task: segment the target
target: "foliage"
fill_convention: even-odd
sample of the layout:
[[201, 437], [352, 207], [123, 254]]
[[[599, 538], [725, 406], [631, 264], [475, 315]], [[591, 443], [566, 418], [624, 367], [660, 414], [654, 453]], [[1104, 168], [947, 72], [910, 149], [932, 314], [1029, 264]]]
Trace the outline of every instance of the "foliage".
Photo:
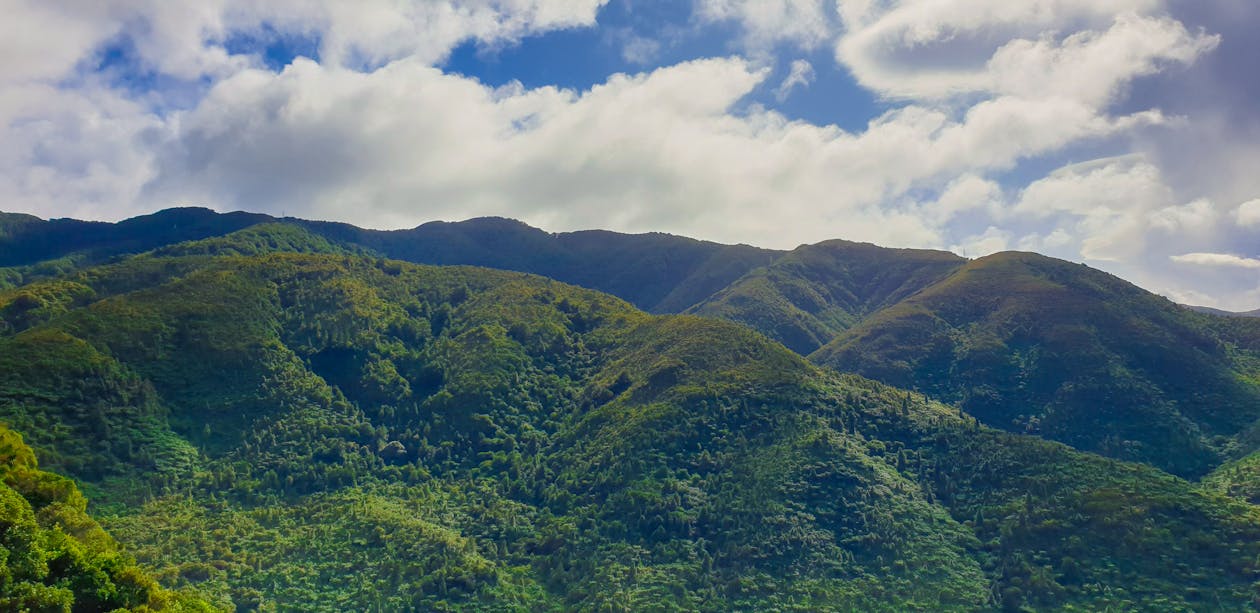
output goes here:
[[1030, 607], [1072, 610], [1245, 609], [1254, 600], [1260, 524], [1253, 508], [1148, 467], [1116, 462], [1029, 437], [995, 432], [950, 408], [870, 381], [823, 371], [757, 332], [736, 324], [692, 316], [652, 317], [611, 296], [520, 273], [461, 267], [420, 266], [348, 253], [271, 253], [272, 248], [328, 246], [285, 228], [264, 229], [75, 271], [54, 281], [86, 287], [56, 312], [10, 327], [0, 343], [0, 411], [52, 467], [84, 482], [104, 523], [159, 582], [204, 594], [215, 606], [248, 610], [968, 610]]
[[191, 594], [178, 594], [162, 588], [139, 568], [134, 561], [120, 552], [115, 542], [85, 512], [87, 502], [71, 480], [38, 469], [34, 453], [16, 433], [0, 425], [0, 608], [9, 611], [211, 611], [216, 609]]
[[874, 311], [897, 302], [938, 281], [961, 266], [965, 260], [947, 252], [884, 248], [869, 244], [834, 240], [800, 247], [764, 267], [755, 270], [691, 308], [688, 312], [738, 321], [759, 330], [802, 355], [811, 353]]
[[1240, 436], [1260, 415], [1260, 387], [1245, 375], [1250, 369], [1228, 339], [1210, 325], [1209, 316], [1196, 314], [1102, 272], [1033, 254], [1005, 253], [975, 260], [946, 279], [866, 319], [811, 356], [812, 361], [922, 392], [958, 405], [984, 423], [1007, 430], [1038, 435], [1109, 456], [1147, 463], [1184, 476], [1202, 476], [1235, 451], [1248, 448]]

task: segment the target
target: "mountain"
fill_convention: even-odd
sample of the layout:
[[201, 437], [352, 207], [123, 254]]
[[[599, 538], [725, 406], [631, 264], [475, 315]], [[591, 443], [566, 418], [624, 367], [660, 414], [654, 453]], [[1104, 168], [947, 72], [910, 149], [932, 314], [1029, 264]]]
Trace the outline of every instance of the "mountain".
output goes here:
[[[370, 256], [441, 265], [471, 265], [533, 273], [615, 295], [648, 312], [693, 314], [742, 322], [823, 366], [867, 376], [959, 405], [992, 427], [1040, 436], [1113, 457], [1147, 463], [1186, 477], [1197, 477], [1260, 447], [1257, 407], [1260, 348], [1250, 348], [1240, 325], [1182, 308], [1098, 270], [1031, 254], [1001, 254], [970, 261], [945, 252], [886, 248], [842, 241], [806, 245], [786, 253], [659, 234], [628, 235], [602, 231], [551, 234], [508, 219], [484, 218], [454, 223], [434, 222], [409, 230], [377, 231], [336, 223], [274, 218], [240, 213], [219, 215], [204, 209], [176, 209], [113, 225], [7, 215], [0, 249], [15, 266], [0, 269], [0, 285], [26, 285], [6, 307], [17, 330], [93, 297], [88, 288], [57, 282], [76, 270], [122, 256], [126, 250], [157, 245], [152, 256], [256, 255], [276, 251]], [[57, 241], [50, 223], [96, 227], [93, 234]], [[57, 246], [61, 251], [30, 250], [35, 243]], [[181, 243], [191, 232], [201, 239]]]
[[382, 232], [361, 230], [350, 226], [317, 222], [299, 222], [305, 227], [321, 235], [369, 248], [392, 258], [423, 264], [480, 266], [533, 273], [619, 296], [640, 308], [657, 313], [679, 312], [712, 294], [754, 268], [771, 262], [778, 252], [742, 245], [725, 245], [658, 233], [631, 235], [598, 230], [551, 234], [511, 219], [481, 218], [456, 223], [431, 222], [410, 230]]
[[239, 212], [221, 214], [202, 208], [175, 208], [115, 223], [91, 222], [68, 219], [43, 220], [29, 215], [0, 213], [0, 266], [11, 267], [62, 259], [95, 263], [114, 255], [139, 253], [164, 245], [230, 233], [271, 219], [264, 215]]
[[254, 225], [281, 223], [302, 228], [325, 241], [347, 251], [374, 254], [410, 262], [441, 265], [462, 264], [530, 272], [617, 295], [650, 312], [680, 312], [718, 291], [750, 270], [769, 263], [780, 253], [744, 245], [725, 245], [658, 233], [630, 235], [598, 230], [551, 234], [510, 219], [482, 218], [455, 223], [431, 222], [410, 230], [383, 231], [362, 229], [346, 224], [289, 219], [281, 220], [264, 215], [244, 213], [220, 214], [201, 208], [178, 208], [112, 224], [61, 219], [46, 221], [27, 215], [4, 214], [0, 219], [0, 268], [0, 286], [13, 285], [66, 272], [78, 265], [100, 264], [112, 256], [135, 254], [191, 240], [219, 238]]
[[765, 333], [803, 356], [811, 353], [876, 310], [896, 303], [938, 281], [964, 264], [965, 260], [948, 252], [888, 248], [837, 240], [799, 247], [768, 265], [754, 270], [689, 309], [689, 313], [722, 318], [746, 324]]
[[1009, 430], [1033, 433], [1087, 450], [1150, 464], [1184, 476], [1202, 476], [1235, 451], [1236, 437], [1260, 418], [1260, 387], [1256, 386], [1254, 365], [1240, 358], [1237, 343], [1229, 343], [1201, 316], [1103, 272], [1034, 254], [1010, 252], [971, 261], [944, 280], [848, 329], [810, 357], [816, 362], [922, 392], [961, 407], [985, 423]]
[[49, 468], [80, 480], [104, 526], [162, 583], [223, 608], [310, 610], [1021, 610], [1245, 609], [1252, 604], [1260, 547], [1260, 510], [1148, 466], [1111, 460], [1034, 437], [997, 431], [924, 396], [818, 367], [748, 327], [707, 317], [650, 315], [615, 297], [528, 274], [463, 266], [420, 266], [348, 250], [344, 243], [291, 225], [271, 224], [88, 267], [0, 293], [0, 419], [22, 434]]
[[1182, 305], [1187, 308], [1197, 312], [1205, 313], [1219, 316], [1232, 317], [1260, 317], [1260, 309], [1244, 312], [1236, 312], [1223, 310], [1210, 307], [1187, 305]]

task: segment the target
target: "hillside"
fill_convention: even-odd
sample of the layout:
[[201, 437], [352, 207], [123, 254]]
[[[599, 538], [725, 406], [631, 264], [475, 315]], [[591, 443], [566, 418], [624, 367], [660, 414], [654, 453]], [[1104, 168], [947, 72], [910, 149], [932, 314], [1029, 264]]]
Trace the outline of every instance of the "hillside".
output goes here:
[[0, 424], [0, 609], [8, 611], [138, 611], [208, 612], [216, 610], [192, 594], [177, 594], [163, 588], [136, 566], [135, 561], [121, 552], [113, 539], [86, 513], [86, 500], [71, 480], [39, 469], [35, 455], [18, 434]]
[[851, 328], [811, 356], [815, 362], [920, 391], [963, 408], [987, 424], [1004, 429], [1035, 434], [1106, 455], [1148, 463], [1180, 475], [1195, 476], [1208, 472], [1239, 447], [1234, 439], [1260, 417], [1260, 391], [1253, 378], [1257, 371], [1207, 319], [1107, 274], [1078, 265], [1027, 253], [1003, 253], [972, 261], [945, 280]]
[[801, 247], [777, 259], [768, 266], [756, 269], [689, 309], [690, 313], [721, 318], [743, 323], [761, 331], [802, 355], [811, 353], [879, 308], [891, 305], [938, 281], [962, 265], [966, 260], [947, 252], [888, 248], [836, 240]]
[[192, 240], [220, 238], [252, 226], [278, 224], [303, 228], [318, 240], [345, 252], [370, 253], [416, 263], [443, 265], [472, 265], [534, 273], [616, 295], [643, 309], [659, 313], [683, 311], [739, 278], [748, 271], [771, 262], [779, 252], [742, 245], [725, 245], [659, 233], [631, 235], [598, 230], [553, 234], [504, 218], [480, 218], [457, 223], [431, 222], [409, 230], [382, 231], [362, 229], [346, 224], [289, 219], [281, 220], [264, 215], [243, 213], [220, 214], [201, 208], [178, 208], [112, 224], [61, 219], [46, 221], [27, 215], [4, 214], [0, 219], [0, 288], [58, 275], [82, 266], [103, 263], [111, 257], [140, 253]]
[[[475, 268], [421, 266], [348, 253], [312, 234], [271, 227], [88, 268], [0, 295], [7, 330], [0, 342], [0, 418], [22, 433], [50, 467], [84, 481], [107, 528], [161, 581], [205, 593], [220, 607], [313, 610], [640, 610], [970, 610], [1030, 607], [1084, 610], [1212, 607], [1240, 611], [1252, 602], [1260, 549], [1260, 517], [1255, 509], [1145, 466], [1116, 462], [1029, 437], [991, 431], [952, 408], [871, 381], [820, 370], [773, 341], [737, 324], [689, 316], [651, 316], [607, 295], [524, 274]], [[272, 243], [310, 253], [269, 253]]]
[[79, 262], [96, 263], [116, 255], [137, 253], [169, 244], [227, 234], [269, 220], [269, 216], [239, 212], [223, 214], [200, 208], [175, 208], [114, 223], [94, 222], [65, 219], [44, 220], [28, 215], [0, 213], [0, 267], [12, 267], [48, 263], [65, 265]]
[[[971, 262], [945, 252], [885, 248], [841, 240], [804, 246], [788, 253], [717, 244], [661, 234], [629, 235], [598, 231], [551, 234], [512, 220], [487, 218], [455, 223], [432, 222], [411, 230], [375, 231], [347, 225], [240, 214], [221, 215], [202, 209], [174, 209], [116, 224], [88, 224], [94, 231], [59, 242], [53, 226], [85, 223], [7, 215], [0, 252], [19, 265], [0, 269], [0, 285], [26, 285], [0, 304], [10, 314], [2, 325], [20, 329], [93, 298], [100, 290], [64, 282], [93, 263], [124, 256], [122, 250], [158, 245], [147, 258], [170, 267], [189, 267], [193, 256], [257, 255], [274, 252], [327, 253], [393, 258], [440, 265], [475, 265], [533, 273], [616, 295], [649, 312], [685, 312], [743, 323], [823, 365], [921, 391], [948, 403], [959, 403], [989, 426], [1034, 434], [1114, 457], [1144, 462], [1192, 478], [1260, 447], [1255, 373], [1260, 373], [1260, 334], [1245, 326], [1252, 318], [1223, 318], [1195, 313], [1110, 276], [1082, 266], [1032, 255], [1000, 254]], [[34, 243], [60, 247], [52, 253], [27, 248]], [[31, 263], [32, 254], [58, 258]], [[189, 232], [202, 238], [179, 243]]]

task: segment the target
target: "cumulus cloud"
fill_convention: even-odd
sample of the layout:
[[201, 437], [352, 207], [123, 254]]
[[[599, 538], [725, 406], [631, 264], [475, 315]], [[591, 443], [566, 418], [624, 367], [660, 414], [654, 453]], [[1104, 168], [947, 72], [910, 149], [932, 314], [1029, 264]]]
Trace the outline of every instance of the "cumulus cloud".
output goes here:
[[765, 54], [778, 44], [787, 43], [802, 48], [811, 49], [830, 41], [836, 24], [827, 0], [696, 0], [696, 13], [702, 20], [715, 21], [730, 21], [740, 24], [744, 33], [744, 47], [755, 54]]
[[[427, 0], [418, 3], [371, 0], [350, 4], [328, 0], [280, 0], [262, 3], [233, 0], [209, 0], [192, 4], [150, 0], [105, 0], [87, 3], [64, 0], [16, 0], [5, 7], [6, 19], [0, 22], [0, 139], [7, 144], [0, 153], [0, 198], [14, 206], [46, 215], [116, 218], [180, 202], [197, 202], [190, 192], [160, 203], [144, 199], [142, 192], [151, 181], [163, 182], [157, 162], [158, 151], [183, 136], [180, 114], [164, 115], [153, 110], [165, 93], [154, 89], [137, 93], [108, 82], [109, 75], [95, 71], [105, 52], [116, 46], [126, 46], [133, 71], [175, 81], [224, 83], [277, 77], [258, 68], [259, 58], [229, 54], [224, 45], [230, 34], [269, 28], [301, 34], [319, 33], [321, 62], [330, 67], [371, 67], [399, 59], [430, 64], [443, 58], [454, 45], [470, 38], [492, 43], [514, 40], [534, 32], [593, 24], [597, 10], [608, 0]], [[275, 143], [276, 154], [284, 158], [284, 143]]]
[[1010, 232], [990, 225], [983, 233], [967, 237], [960, 243], [951, 246], [950, 250], [965, 257], [974, 258], [1008, 250], [1012, 237]]
[[65, 76], [105, 43], [123, 36], [134, 47], [140, 61], [161, 74], [190, 79], [227, 76], [242, 68], [243, 58], [229, 54], [223, 46], [230, 33], [255, 31], [264, 27], [302, 34], [319, 32], [321, 61], [336, 66], [380, 65], [406, 57], [435, 63], [463, 40], [476, 39], [492, 43], [515, 40], [534, 32], [593, 24], [598, 10], [609, 0], [427, 0], [416, 2], [396, 2], [392, 0], [363, 0], [350, 3], [333, 0], [272, 0], [264, 3], [238, 0], [204, 0], [193, 3], [162, 0], [102, 0], [90, 3], [71, 0], [14, 0], [5, 6], [6, 18], [0, 30], [0, 77], [5, 82], [21, 79], [57, 79]]
[[[1023, 64], [1046, 70], [1056, 85], [1074, 85], [1063, 81], [1075, 71], [1100, 71], [1087, 76], [1109, 85], [1113, 80], [1133, 78], [1133, 71], [1156, 59], [1178, 59], [1211, 41], [1197, 41], [1174, 21], [1140, 16], [1163, 6], [1160, 0], [1036, 0], [1009, 2], [1002, 0], [961, 0], [946, 3], [931, 0], [879, 1], [872, 0], [840, 1], [845, 32], [836, 45], [837, 57], [849, 67], [861, 83], [888, 96], [912, 98], [939, 97], [979, 91], [990, 92], [1008, 91], [1011, 84], [1010, 69]], [[1134, 39], [1144, 33], [1157, 35], [1148, 45]], [[1069, 64], [1084, 59], [1099, 62]], [[1070, 27], [1071, 35], [1056, 34]], [[1106, 57], [1120, 50], [1120, 57]]]
[[[13, 0], [0, 34], [0, 201], [44, 215], [118, 218], [175, 204], [199, 204], [337, 219], [378, 227], [412, 226], [424, 220], [494, 214], [516, 217], [552, 230], [597, 227], [634, 231], [658, 230], [780, 247], [837, 237], [982, 253], [1018, 247], [1099, 263], [1172, 296], [1220, 295], [1225, 302], [1258, 297], [1240, 265], [1212, 267], [1219, 273], [1185, 276], [1186, 256], [1232, 252], [1249, 262], [1260, 215], [1253, 166], [1260, 161], [1248, 123], [1192, 106], [1178, 106], [1172, 94], [1150, 95], [1153, 85], [1218, 56], [1237, 40], [1200, 27], [1161, 0], [694, 0], [695, 27], [737, 25], [732, 57], [703, 57], [658, 67], [662, 44], [628, 27], [617, 39], [623, 56], [640, 74], [616, 74], [589, 88], [493, 86], [437, 68], [456, 45], [472, 39], [493, 47], [556, 29], [593, 26], [607, 0], [368, 0], [351, 4], [329, 0], [206, 0], [193, 5], [156, 0]], [[781, 101], [808, 85], [812, 97], [823, 95], [836, 67], [880, 98], [881, 110], [857, 131], [792, 119], [746, 100]], [[317, 40], [319, 55], [273, 71], [260, 58], [229, 51], [231, 37], [272, 32]], [[193, 91], [184, 104], [171, 104], [166, 92], [114, 81], [96, 68], [109, 50], [125, 47], [132, 71], [184, 83]], [[798, 58], [781, 82], [768, 71], [786, 51]]]
[[1260, 226], [1260, 198], [1242, 203], [1236, 210], [1235, 215], [1237, 222], [1240, 226], [1251, 227]]
[[1217, 253], [1190, 253], [1181, 255], [1171, 256], [1172, 261], [1182, 264], [1190, 264], [1200, 266], [1227, 267], [1234, 267], [1250, 269], [1260, 269], [1260, 259], [1240, 257], [1236, 255]]
[[1220, 220], [1216, 206], [1204, 198], [1180, 204], [1158, 168], [1138, 154], [1071, 165], [1059, 169], [1026, 187], [1006, 213], [1006, 218], [1037, 219], [1054, 224], [1056, 228], [1080, 239], [1079, 255], [1085, 259], [1118, 261], [1130, 259], [1145, 250], [1152, 239], [1162, 241], [1185, 241], [1209, 236]]
[[[883, 240], [933, 243], [939, 240], [920, 220], [878, 207], [890, 184], [914, 178], [889, 166], [878, 174], [866, 172], [877, 155], [890, 156], [881, 136], [855, 136], [838, 130], [789, 121], [767, 110], [736, 118], [729, 109], [768, 76], [737, 57], [690, 62], [638, 75], [618, 75], [584, 93], [557, 89], [493, 88], [414, 62], [398, 62], [368, 74], [297, 61], [276, 79], [261, 71], [245, 72], [216, 86], [199, 108], [179, 118], [180, 133], [161, 151], [159, 177], [146, 192], [154, 202], [188, 199], [263, 210], [304, 208], [317, 216], [341, 217], [350, 210], [385, 224], [405, 224], [421, 217], [455, 217], [468, 210], [519, 217], [551, 228], [606, 227], [686, 231], [702, 225], [708, 236], [789, 246], [854, 229]], [[949, 162], [939, 150], [916, 172], [933, 173]], [[890, 116], [878, 130], [897, 133], [913, 128]], [[766, 221], [772, 210], [780, 236], [768, 241]], [[905, 135], [922, 139], [930, 149], [931, 132]], [[818, 203], [826, 203], [833, 220], [827, 224]], [[836, 173], [847, 165], [856, 171]]]
[[947, 187], [939, 206], [948, 212], [973, 208], [968, 198], [994, 198], [995, 185], [975, 173], [1011, 167], [1015, 160], [1052, 151], [1080, 138], [1122, 131], [1135, 123], [1160, 121], [1153, 115], [1112, 118], [1060, 99], [1017, 105], [1001, 99], [978, 105], [960, 118], [930, 107], [906, 106], [876, 118], [861, 134], [795, 121], [760, 107], [734, 114], [734, 106], [770, 75], [742, 58], [693, 61], [636, 75], [617, 75], [587, 91], [514, 87], [496, 89], [415, 61], [400, 61], [368, 73], [298, 61], [277, 76], [262, 70], [245, 71], [216, 85], [196, 110], [176, 116], [170, 125], [175, 131], [159, 151], [156, 177], [144, 191], [149, 202], [200, 201], [231, 208], [308, 211], [313, 216], [370, 219], [377, 225], [404, 225], [419, 218], [464, 216], [468, 211], [513, 216], [554, 229], [597, 226], [629, 230], [666, 230], [783, 247], [839, 236], [858, 236], [894, 245], [946, 246], [934, 208], [892, 204], [911, 190]]

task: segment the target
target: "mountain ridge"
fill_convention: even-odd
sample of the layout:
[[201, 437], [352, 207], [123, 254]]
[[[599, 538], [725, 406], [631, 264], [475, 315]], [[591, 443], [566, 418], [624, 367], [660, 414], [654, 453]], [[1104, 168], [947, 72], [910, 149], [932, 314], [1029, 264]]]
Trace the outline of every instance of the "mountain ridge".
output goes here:
[[426, 266], [327, 249], [313, 234], [276, 224], [116, 261], [39, 284], [49, 300], [43, 312], [3, 311], [8, 331], [0, 335], [0, 410], [54, 466], [86, 482], [104, 525], [168, 586], [195, 591], [220, 608], [315, 610], [671, 608], [689, 610], [961, 610], [1195, 608], [1205, 603], [1243, 610], [1254, 596], [1260, 511], [1146, 465], [1120, 462], [1029, 436], [999, 432], [924, 396], [818, 367], [747, 326], [711, 318], [643, 313], [619, 298], [529, 274], [463, 266]]
[[[1254, 409], [1260, 378], [1260, 335], [1242, 318], [1222, 318], [1193, 312], [1108, 274], [1083, 265], [1011, 251], [970, 261], [943, 251], [900, 249], [836, 240], [780, 252], [739, 245], [724, 245], [658, 233], [630, 235], [597, 230], [553, 234], [507, 218], [482, 218], [461, 222], [430, 222], [409, 230], [364, 230], [348, 224], [262, 217], [264, 224], [251, 214], [219, 215], [206, 209], [171, 210], [123, 225], [122, 238], [87, 255], [65, 252], [57, 260], [0, 269], [0, 283], [27, 285], [0, 305], [14, 314], [5, 325], [25, 327], [90, 298], [85, 287], [52, 281], [115, 251], [138, 246], [132, 228], [159, 228], [143, 244], [170, 243], [192, 232], [214, 236], [158, 248], [151, 254], [251, 255], [272, 252], [342, 253], [446, 265], [474, 265], [532, 273], [616, 295], [651, 313], [692, 313], [743, 323], [828, 367], [859, 373], [961, 405], [989, 425], [1011, 431], [1033, 433], [1115, 457], [1151, 463], [1185, 476], [1201, 475], [1260, 446], [1260, 418]], [[22, 244], [20, 236], [0, 240], [0, 254]], [[1091, 375], [1084, 365], [1109, 375], [1107, 380]], [[1144, 419], [1155, 425], [1150, 430], [1135, 425]], [[64, 250], [83, 246], [69, 241]]]

